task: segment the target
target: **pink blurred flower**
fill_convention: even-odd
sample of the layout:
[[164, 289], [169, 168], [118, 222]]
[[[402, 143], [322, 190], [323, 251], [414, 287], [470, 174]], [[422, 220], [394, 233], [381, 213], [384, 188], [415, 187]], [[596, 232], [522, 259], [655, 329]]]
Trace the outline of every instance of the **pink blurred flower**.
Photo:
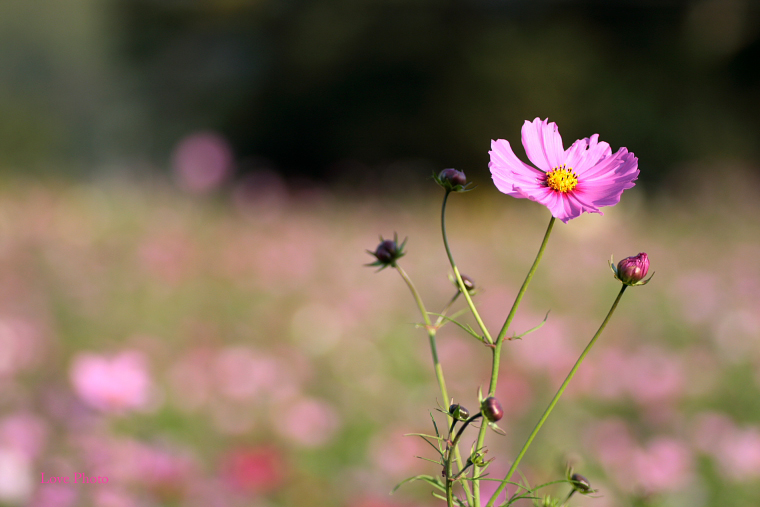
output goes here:
[[110, 358], [89, 353], [80, 353], [74, 360], [71, 368], [70, 377], [74, 388], [79, 397], [87, 404], [104, 412], [121, 413], [131, 410], [145, 408], [149, 400], [150, 380], [143, 355], [135, 351], [127, 351]]
[[633, 466], [635, 479], [644, 490], [648, 492], [675, 491], [684, 488], [688, 483], [692, 475], [692, 454], [688, 447], [681, 442], [671, 438], [661, 437], [653, 441], [644, 449], [637, 449], [633, 457]]
[[96, 491], [93, 497], [93, 505], [96, 507], [140, 507], [140, 504], [131, 497], [125, 493], [111, 488], [106, 489], [104, 488]]
[[43, 355], [41, 332], [34, 323], [25, 320], [13, 318], [0, 318], [0, 349], [2, 353], [0, 357], [0, 377], [11, 376], [24, 369], [35, 365]]
[[297, 444], [307, 447], [319, 447], [328, 442], [334, 435], [340, 424], [339, 417], [333, 408], [324, 401], [311, 398], [284, 401], [278, 410], [273, 411], [274, 418], [272, 422], [273, 427], [282, 435]]
[[58, 484], [45, 484], [37, 489], [31, 503], [31, 507], [74, 507], [77, 503], [77, 492], [72, 485]]
[[183, 189], [195, 193], [202, 193], [210, 191], [222, 184], [232, 172], [233, 153], [229, 144], [222, 136], [212, 132], [200, 132], [188, 136], [180, 141], [173, 155], [173, 168], [179, 184]]
[[402, 504], [385, 497], [377, 496], [364, 496], [357, 499], [355, 499], [349, 502], [349, 507], [405, 507], [410, 504]]
[[614, 418], [609, 418], [590, 425], [585, 435], [586, 443], [593, 451], [599, 460], [604, 466], [612, 471], [627, 471], [635, 448], [635, 442], [628, 426], [622, 419]]
[[737, 429], [723, 436], [714, 452], [720, 464], [720, 471], [726, 476], [735, 480], [746, 480], [760, 478], [760, 429], [753, 427], [744, 429]]
[[409, 432], [409, 428], [394, 428], [390, 431], [377, 435], [370, 444], [369, 453], [370, 460], [378, 469], [394, 479], [407, 475], [418, 473], [422, 470], [420, 460], [414, 456], [428, 457], [427, 450], [431, 448], [418, 437], [404, 436]]
[[562, 140], [555, 123], [537, 118], [532, 122], [526, 121], [522, 129], [522, 142], [528, 157], [539, 169], [526, 165], [516, 157], [508, 141], [502, 139], [492, 142], [490, 168], [495, 185], [503, 193], [518, 198], [528, 198], [548, 207], [553, 216], [566, 223], [584, 212], [601, 213], [598, 208], [617, 204], [623, 191], [633, 187], [638, 175], [638, 159], [625, 148], [621, 148], [613, 155], [608, 143], [598, 141], [598, 134], [575, 142], [570, 148], [564, 150]]
[[20, 412], [7, 417], [0, 422], [0, 445], [17, 451], [30, 459], [37, 457], [46, 444], [48, 433], [48, 428], [44, 420], [29, 413]]
[[242, 346], [224, 348], [219, 351], [212, 366], [213, 376], [217, 381], [220, 394], [232, 400], [241, 401], [255, 398], [263, 390], [269, 391], [273, 390], [278, 379], [282, 366], [273, 358]]
[[714, 457], [720, 465], [718, 469], [721, 474], [735, 481], [751, 480], [760, 477], [760, 428], [753, 426], [742, 428], [736, 427], [735, 423], [725, 414], [721, 413], [708, 412], [699, 415], [695, 420], [693, 435], [697, 449]]
[[237, 449], [232, 451], [223, 458], [222, 467], [222, 473], [226, 480], [236, 488], [242, 491], [250, 493], [264, 493], [274, 491], [283, 484], [286, 475], [285, 464], [280, 449], [270, 446], [253, 448]]

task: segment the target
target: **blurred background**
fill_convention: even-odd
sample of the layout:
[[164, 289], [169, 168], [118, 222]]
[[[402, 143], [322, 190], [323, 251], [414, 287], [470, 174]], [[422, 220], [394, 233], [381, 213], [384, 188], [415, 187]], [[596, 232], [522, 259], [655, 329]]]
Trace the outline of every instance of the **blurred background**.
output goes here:
[[[628, 292], [615, 317], [524, 462], [523, 473], [532, 484], [561, 477], [568, 461], [592, 481], [602, 498], [573, 498], [571, 506], [760, 506], [760, 185], [760, 5], [749, 0], [661, 2], [350, 0], [6, 0], [0, 9], [0, 505], [52, 507], [253, 506], [409, 507], [439, 504], [424, 484], [409, 484], [390, 497], [392, 486], [412, 474], [437, 474], [430, 448], [404, 433], [432, 431], [429, 414], [440, 402], [419, 314], [397, 273], [363, 268], [380, 235], [410, 237], [404, 264], [433, 312], [441, 309], [454, 293], [439, 235], [440, 192], [429, 176], [447, 166], [464, 170], [478, 189], [451, 198], [449, 234], [458, 264], [482, 290], [475, 299], [491, 329], [499, 328], [543, 235], [550, 214], [538, 204], [506, 198], [492, 186], [487, 166], [491, 139], [509, 139], [519, 156], [521, 123], [539, 116], [558, 123], [566, 144], [596, 132], [615, 149], [625, 146], [638, 156], [642, 176], [616, 207], [557, 226], [538, 274], [514, 324], [518, 334], [552, 313], [542, 330], [506, 345], [498, 394], [505, 407], [504, 436], [488, 436], [493, 476], [503, 474], [554, 391], [603, 317], [618, 288], [605, 263], [646, 250], [657, 274], [651, 284]], [[451, 325], [440, 331], [439, 344], [450, 393], [471, 411], [489, 375], [489, 353]], [[108, 484], [43, 484], [52, 476], [108, 477]]]

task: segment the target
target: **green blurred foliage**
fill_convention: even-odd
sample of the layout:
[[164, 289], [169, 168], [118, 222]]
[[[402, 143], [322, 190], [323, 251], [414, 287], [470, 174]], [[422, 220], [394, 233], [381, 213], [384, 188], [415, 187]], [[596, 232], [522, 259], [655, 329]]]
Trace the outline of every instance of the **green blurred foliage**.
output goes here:
[[360, 168], [373, 167], [375, 179], [392, 179], [412, 167], [425, 177], [431, 168], [456, 166], [484, 179], [490, 138], [517, 139], [522, 121], [539, 116], [558, 122], [568, 142], [597, 132], [614, 147], [626, 146], [646, 162], [642, 181], [658, 181], [684, 163], [707, 159], [755, 160], [758, 155], [760, 100], [760, 8], [748, 0], [677, 2], [434, 1], [248, 0], [190, 1], [152, 0], [74, 0], [68, 3], [5, 1], [0, 7], [0, 77], [0, 147], [6, 167], [102, 168], [135, 165], [135, 160], [165, 165], [170, 150], [182, 137], [198, 130], [218, 130], [233, 142], [243, 172], [262, 163], [291, 175], [357, 182], [368, 179]]

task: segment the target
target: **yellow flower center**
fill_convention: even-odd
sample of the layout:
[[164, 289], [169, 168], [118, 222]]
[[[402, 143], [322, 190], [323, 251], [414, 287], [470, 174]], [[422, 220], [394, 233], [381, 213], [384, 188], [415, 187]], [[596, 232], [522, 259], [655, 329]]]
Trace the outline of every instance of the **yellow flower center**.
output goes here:
[[557, 167], [546, 173], [546, 182], [549, 187], [556, 191], [562, 192], [564, 193], [572, 190], [578, 185], [578, 179], [572, 168], [567, 168], [564, 164]]

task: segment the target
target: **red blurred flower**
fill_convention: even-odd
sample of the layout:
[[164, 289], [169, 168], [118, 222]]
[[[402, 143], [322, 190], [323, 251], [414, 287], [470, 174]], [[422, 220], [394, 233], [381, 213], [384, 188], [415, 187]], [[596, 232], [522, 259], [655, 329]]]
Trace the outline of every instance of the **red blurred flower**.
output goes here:
[[221, 468], [224, 478], [236, 488], [248, 493], [261, 493], [270, 492], [277, 489], [284, 483], [286, 466], [280, 450], [272, 446], [261, 446], [263, 447], [235, 449], [228, 453], [223, 459]]

